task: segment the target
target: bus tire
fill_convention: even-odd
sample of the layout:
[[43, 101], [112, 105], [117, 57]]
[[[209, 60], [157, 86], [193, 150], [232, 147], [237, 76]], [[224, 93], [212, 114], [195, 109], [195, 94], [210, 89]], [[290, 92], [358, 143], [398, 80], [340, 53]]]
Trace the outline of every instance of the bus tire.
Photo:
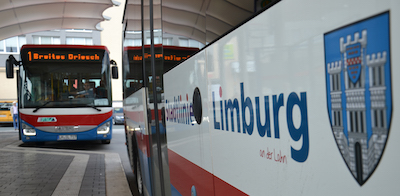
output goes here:
[[110, 144], [111, 140], [101, 140], [102, 144]]

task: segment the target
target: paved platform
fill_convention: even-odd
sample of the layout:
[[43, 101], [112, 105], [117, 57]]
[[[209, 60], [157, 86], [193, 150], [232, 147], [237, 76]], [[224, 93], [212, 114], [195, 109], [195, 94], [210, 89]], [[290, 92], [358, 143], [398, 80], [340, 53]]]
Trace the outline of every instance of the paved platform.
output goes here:
[[15, 139], [15, 134], [5, 134], [3, 131], [0, 146], [0, 196], [4, 195], [11, 196], [107, 196], [128, 196], [132, 195], [122, 166], [120, 157], [118, 153], [97, 152], [73, 150], [21, 147], [22, 142]]

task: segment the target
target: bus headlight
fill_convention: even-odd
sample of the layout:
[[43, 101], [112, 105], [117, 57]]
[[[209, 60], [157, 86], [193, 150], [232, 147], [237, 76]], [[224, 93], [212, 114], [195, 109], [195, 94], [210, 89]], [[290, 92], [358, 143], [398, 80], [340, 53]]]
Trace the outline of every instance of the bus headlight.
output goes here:
[[22, 123], [22, 126], [23, 134], [27, 136], [36, 136], [36, 130], [32, 127], [31, 127], [28, 125], [24, 123]]
[[97, 128], [97, 134], [108, 134], [110, 130], [110, 122], [108, 122], [104, 124]]

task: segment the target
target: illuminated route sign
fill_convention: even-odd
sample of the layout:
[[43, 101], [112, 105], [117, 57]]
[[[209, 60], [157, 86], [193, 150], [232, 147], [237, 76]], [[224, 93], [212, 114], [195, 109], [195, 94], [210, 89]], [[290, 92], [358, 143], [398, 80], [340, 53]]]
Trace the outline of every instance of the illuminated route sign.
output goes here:
[[103, 60], [104, 52], [101, 48], [95, 48], [81, 47], [83, 48], [68, 46], [70, 47], [60, 48], [42, 47], [36, 46], [32, 47], [28, 46], [24, 46], [21, 50], [21, 57], [24, 62], [100, 62]]
[[97, 54], [87, 54], [73, 53], [63, 54], [51, 52], [43, 54], [43, 53], [28, 51], [27, 54], [27, 60], [31, 62], [32, 61], [38, 61], [55, 60], [66, 61], [64, 60], [75, 61], [98, 61], [100, 60], [100, 56]]

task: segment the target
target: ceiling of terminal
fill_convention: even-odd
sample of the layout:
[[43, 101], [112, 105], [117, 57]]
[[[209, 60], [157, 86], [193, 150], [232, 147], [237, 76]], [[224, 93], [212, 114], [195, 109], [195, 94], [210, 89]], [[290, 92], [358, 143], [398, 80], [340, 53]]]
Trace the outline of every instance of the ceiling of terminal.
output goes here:
[[100, 22], [108, 19], [109, 18], [103, 15], [103, 11], [108, 8], [121, 3], [113, 0], [0, 0], [0, 40], [10, 37], [40, 31], [58, 29], [93, 29], [101, 30], [99, 24]]
[[[210, 42], [222, 35], [254, 14], [255, 10], [254, 1], [232, 0], [162, 0], [162, 7], [160, 1], [161, 0], [154, 0], [153, 5], [154, 3], [154, 29], [159, 29], [162, 27], [164, 33], [179, 35], [194, 39], [203, 43]], [[128, 0], [125, 18], [128, 24], [125, 30], [132, 31], [141, 31], [141, 7], [140, 9], [141, 0]], [[145, 20], [144, 29], [148, 29], [149, 13], [148, 5], [144, 9], [144, 16]]]
[[[101, 30], [98, 23], [108, 19], [103, 14], [104, 10], [120, 3], [115, 0], [0, 0], [0, 40], [13, 36], [40, 31], [58, 29], [84, 29]], [[153, 0], [154, 6], [154, 29], [163, 29], [164, 33], [174, 34], [197, 40], [203, 43], [210, 42], [222, 35], [254, 14], [255, 10], [254, 1], [230, 0], [162, 0], [162, 7], [161, 0]], [[126, 30], [141, 30], [141, 0], [128, 0], [126, 11], [125, 20], [129, 22]], [[145, 20], [145, 29], [149, 29], [149, 17], [148, 0], [145, 0], [144, 16]]]

